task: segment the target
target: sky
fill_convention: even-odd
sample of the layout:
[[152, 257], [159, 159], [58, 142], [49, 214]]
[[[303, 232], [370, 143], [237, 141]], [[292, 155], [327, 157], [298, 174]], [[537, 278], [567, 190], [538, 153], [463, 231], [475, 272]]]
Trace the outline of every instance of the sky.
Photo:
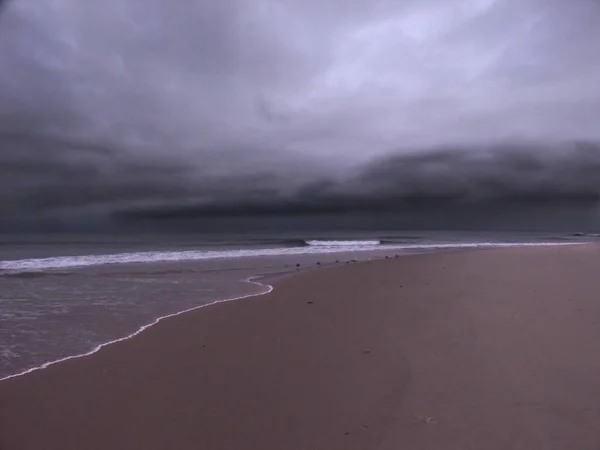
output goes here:
[[384, 210], [404, 207], [408, 198], [457, 199], [463, 203], [520, 198], [591, 198], [600, 193], [594, 170], [600, 167], [600, 0], [227, 0], [105, 0], [99, 3], [76, 0], [14, 0], [5, 2], [0, 17], [0, 198], [4, 221], [89, 216], [124, 217], [201, 214], [219, 211], [304, 210], [342, 204], [351, 209], [370, 204]]

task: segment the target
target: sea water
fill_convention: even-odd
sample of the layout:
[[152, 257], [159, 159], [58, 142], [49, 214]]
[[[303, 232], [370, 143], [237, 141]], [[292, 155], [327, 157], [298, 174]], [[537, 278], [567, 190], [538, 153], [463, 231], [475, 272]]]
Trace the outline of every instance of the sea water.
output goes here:
[[194, 235], [178, 236], [8, 235], [0, 236], [0, 379], [42, 366], [49, 362], [92, 351], [102, 344], [129, 336], [160, 318], [223, 300], [257, 295], [270, 291], [270, 285], [252, 277], [290, 273], [302, 268], [341, 264], [351, 259], [365, 259], [379, 256], [459, 248], [478, 248], [521, 245], [553, 245], [594, 240], [593, 236], [566, 236], [522, 234], [488, 235], [464, 234], [372, 233], [372, 234], [304, 236], [211, 236]]

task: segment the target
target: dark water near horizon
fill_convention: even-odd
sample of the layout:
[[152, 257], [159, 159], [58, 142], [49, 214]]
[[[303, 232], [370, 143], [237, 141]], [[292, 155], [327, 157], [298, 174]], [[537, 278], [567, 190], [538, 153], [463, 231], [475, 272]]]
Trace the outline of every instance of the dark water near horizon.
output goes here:
[[525, 244], [537, 245], [597, 241], [599, 236], [549, 233], [428, 233], [383, 231], [366, 233], [261, 234], [243, 235], [190, 234], [178, 235], [32, 234], [0, 235], [0, 378], [58, 359], [87, 352], [103, 343], [126, 336], [158, 318], [223, 299], [266, 292], [267, 286], [245, 282], [250, 277], [294, 272], [298, 262], [301, 268], [332, 265], [352, 259], [362, 260], [378, 256], [442, 250], [447, 248]]

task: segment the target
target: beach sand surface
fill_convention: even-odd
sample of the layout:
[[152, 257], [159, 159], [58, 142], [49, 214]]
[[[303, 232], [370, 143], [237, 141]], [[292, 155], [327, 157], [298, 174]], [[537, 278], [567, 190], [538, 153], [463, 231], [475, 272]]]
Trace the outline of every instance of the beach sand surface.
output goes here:
[[0, 450], [117, 450], [124, 449], [291, 450], [379, 449], [384, 450], [600, 449], [600, 247], [593, 245], [500, 249], [416, 255], [310, 271], [276, 281], [272, 294], [207, 307], [162, 321], [132, 339], [108, 346], [91, 356], [68, 361], [0, 383]]

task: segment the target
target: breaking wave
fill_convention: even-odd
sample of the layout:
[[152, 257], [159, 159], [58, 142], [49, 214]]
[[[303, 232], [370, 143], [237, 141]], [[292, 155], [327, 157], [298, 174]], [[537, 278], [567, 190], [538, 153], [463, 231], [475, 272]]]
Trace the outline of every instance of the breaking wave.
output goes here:
[[[355, 252], [381, 250], [383, 246], [380, 240], [370, 240], [366, 241], [307, 241], [307, 245], [300, 247], [226, 250], [218, 251], [195, 250], [191, 251], [164, 251], [121, 253], [102, 255], [60, 256], [55, 257], [0, 261], [0, 273], [14, 275], [21, 271], [33, 271], [114, 264], [146, 263], [203, 260], [233, 258], [333, 253], [340, 252]], [[492, 242], [473, 242], [469, 243], [391, 244], [384, 245], [386, 250], [396, 250], [406, 252], [428, 250], [441, 250], [459, 248], [483, 248], [558, 245], [571, 245], [575, 243], [540, 242], [503, 243]], [[40, 276], [35, 273], [30, 276]]]
[[308, 240], [304, 243], [309, 246], [332, 247], [345, 247], [368, 246], [375, 246], [383, 244], [380, 240]]

